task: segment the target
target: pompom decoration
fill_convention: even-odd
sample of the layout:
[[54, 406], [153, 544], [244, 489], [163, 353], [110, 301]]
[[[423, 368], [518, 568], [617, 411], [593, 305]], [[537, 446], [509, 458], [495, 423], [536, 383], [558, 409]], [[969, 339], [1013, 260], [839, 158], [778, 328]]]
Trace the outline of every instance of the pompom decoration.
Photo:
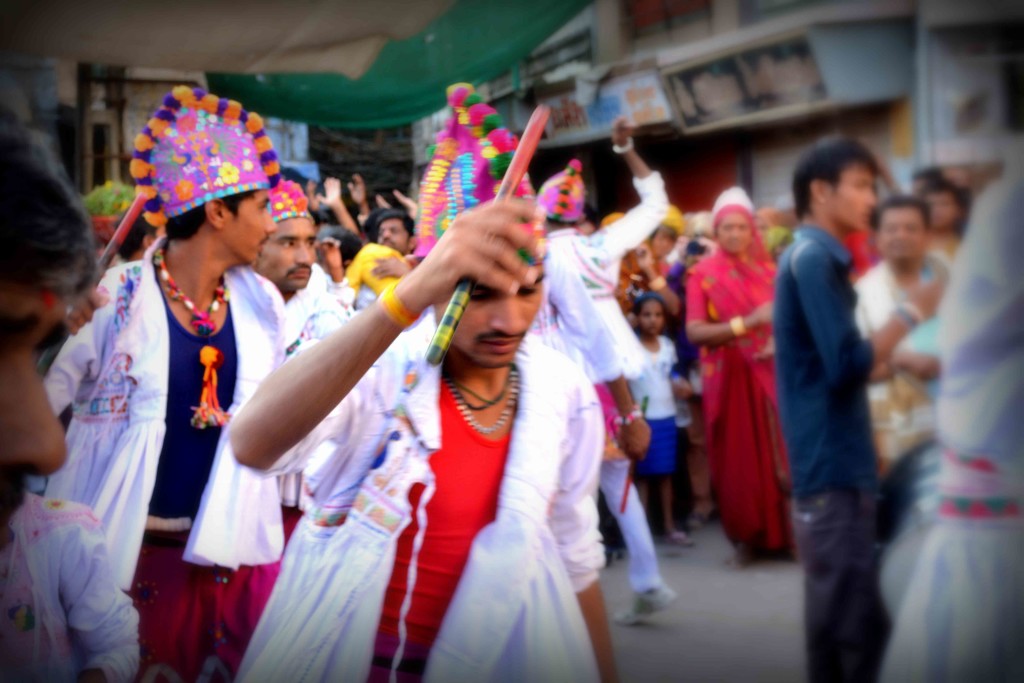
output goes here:
[[275, 188], [271, 189], [269, 195], [271, 215], [274, 221], [278, 222], [297, 217], [311, 218], [308, 208], [308, 199], [303, 190], [296, 182], [288, 180], [282, 180]]
[[149, 223], [158, 227], [166, 224], [168, 218], [178, 216], [211, 200], [255, 190], [273, 188], [280, 179], [280, 163], [264, 130], [262, 117], [244, 110], [238, 102], [217, 97], [201, 89], [181, 85], [172, 89], [140, 134], [135, 137], [130, 172], [136, 183], [136, 192], [147, 197], [144, 216]]
[[[448, 102], [453, 114], [438, 136], [436, 144], [427, 148], [428, 163], [420, 186], [416, 256], [425, 256], [455, 218], [464, 211], [494, 198], [518, 144], [516, 136], [503, 127], [501, 116], [476, 93], [470, 84], [455, 84], [448, 89]], [[516, 193], [519, 197], [533, 190], [528, 183], [523, 183]]]
[[224, 427], [230, 419], [230, 415], [221, 408], [217, 394], [217, 370], [223, 365], [224, 359], [223, 353], [217, 348], [207, 344], [200, 351], [200, 363], [204, 368], [203, 386], [199, 406], [193, 407], [194, 412], [191, 421], [191, 426], [200, 430], [213, 427]]
[[582, 217], [585, 195], [585, 189], [582, 179], [582, 165], [577, 159], [572, 159], [564, 170], [548, 179], [541, 187], [538, 197], [538, 202], [544, 210], [548, 220], [553, 222], [571, 224], [577, 223]]

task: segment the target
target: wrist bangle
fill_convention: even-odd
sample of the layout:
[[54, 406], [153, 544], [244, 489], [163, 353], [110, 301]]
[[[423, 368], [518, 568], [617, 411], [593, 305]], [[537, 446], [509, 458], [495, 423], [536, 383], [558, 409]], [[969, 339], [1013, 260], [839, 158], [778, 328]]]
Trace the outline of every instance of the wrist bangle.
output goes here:
[[746, 335], [747, 331], [743, 318], [741, 316], [737, 316], [730, 319], [729, 324], [734, 336], [739, 337]]
[[623, 427], [631, 425], [639, 419], [643, 417], [643, 414], [639, 406], [634, 405], [629, 413], [625, 415], [619, 415], [614, 418], [615, 424], [620, 427]]
[[912, 330], [916, 327], [918, 323], [914, 315], [903, 306], [900, 306], [895, 309], [894, 314], [909, 330]]
[[924, 315], [917, 306], [910, 302], [904, 302], [898, 307], [902, 309], [913, 318], [915, 325], [920, 324], [924, 321]]
[[378, 301], [386, 314], [391, 320], [404, 329], [416, 322], [419, 316], [408, 309], [394, 293], [399, 281], [395, 281], [387, 286], [380, 294]]
[[659, 276], [650, 282], [649, 286], [652, 291], [657, 290], [664, 289], [667, 285], [667, 279], [663, 276]]
[[612, 150], [617, 154], [624, 154], [634, 149], [633, 137], [629, 137], [625, 145], [620, 146], [613, 143]]

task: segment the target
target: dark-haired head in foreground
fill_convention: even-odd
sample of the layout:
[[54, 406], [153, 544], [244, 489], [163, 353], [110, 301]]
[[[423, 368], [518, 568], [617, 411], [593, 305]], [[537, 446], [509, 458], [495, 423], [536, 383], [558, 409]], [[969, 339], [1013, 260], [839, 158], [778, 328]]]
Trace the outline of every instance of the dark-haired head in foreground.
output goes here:
[[37, 353], [62, 335], [66, 308], [91, 285], [96, 275], [95, 246], [91, 226], [79, 198], [56, 161], [46, 150], [32, 141], [29, 132], [10, 115], [0, 109], [0, 204], [5, 208], [0, 214], [0, 343], [0, 485], [0, 519], [5, 518], [20, 502], [23, 475], [29, 473], [50, 474], [63, 464], [65, 456], [63, 429], [51, 410], [35, 366]]

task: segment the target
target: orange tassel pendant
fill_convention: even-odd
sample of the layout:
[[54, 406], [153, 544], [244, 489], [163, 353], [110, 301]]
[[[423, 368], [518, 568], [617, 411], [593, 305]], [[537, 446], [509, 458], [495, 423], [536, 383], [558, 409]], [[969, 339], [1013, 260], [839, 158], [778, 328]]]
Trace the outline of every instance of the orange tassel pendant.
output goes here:
[[199, 406], [193, 407], [194, 413], [190, 424], [197, 429], [204, 429], [210, 427], [222, 427], [226, 425], [230, 418], [229, 414], [220, 408], [217, 392], [217, 371], [223, 364], [224, 360], [223, 353], [215, 347], [207, 345], [200, 350], [200, 362], [204, 367], [203, 387]]

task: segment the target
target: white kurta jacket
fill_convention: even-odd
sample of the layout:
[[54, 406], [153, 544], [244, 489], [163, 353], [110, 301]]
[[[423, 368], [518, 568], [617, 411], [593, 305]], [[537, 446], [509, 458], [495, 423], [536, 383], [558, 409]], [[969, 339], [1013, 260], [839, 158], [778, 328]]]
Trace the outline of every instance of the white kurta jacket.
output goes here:
[[[598, 679], [593, 651], [575, 594], [595, 581], [603, 559], [594, 498], [603, 442], [602, 417], [592, 386], [580, 370], [559, 354], [527, 338], [516, 359], [521, 375], [521, 391], [495, 521], [479, 533], [428, 660], [427, 681], [589, 681]], [[424, 323], [401, 336], [335, 411], [307, 440], [321, 443], [305, 472], [315, 502], [290, 542], [277, 585], [250, 644], [238, 680], [358, 681], [366, 680], [397, 540], [412, 518], [407, 493], [416, 482], [426, 484], [418, 517], [421, 531], [430, 523], [424, 509], [434, 488], [429, 455], [440, 447], [439, 371], [423, 361], [432, 326]], [[306, 461], [285, 456], [272, 473], [302, 467]]]
[[532, 330], [550, 347], [561, 351], [583, 365], [592, 381], [605, 382], [624, 374], [627, 379], [637, 379], [644, 369], [644, 355], [615, 298], [622, 258], [651, 234], [665, 217], [668, 205], [662, 177], [656, 172], [643, 179], [633, 179], [642, 202], [616, 222], [587, 237], [573, 229], [565, 228], [550, 232], [545, 267], [545, 299]]
[[329, 291], [326, 275], [319, 265], [314, 264], [311, 269], [311, 275], [307, 286], [297, 292], [285, 305], [285, 328], [286, 354], [289, 358], [304, 348], [308, 348], [341, 327], [352, 315], [351, 309], [346, 310], [336, 296]]
[[[328, 290], [327, 277], [319, 265], [313, 264], [311, 276], [306, 287], [295, 293], [285, 305], [285, 324], [286, 356], [290, 358], [310, 348], [345, 324], [352, 317], [351, 309], [346, 310], [335, 295]], [[300, 507], [302, 478], [300, 473], [292, 473], [279, 478], [280, 499], [282, 504], [289, 507]]]
[[[58, 413], [71, 403], [74, 415], [67, 434], [68, 461], [49, 481], [46, 496], [80, 502], [91, 507], [104, 524], [112, 563], [119, 583], [127, 591], [134, 576], [164, 437], [169, 357], [169, 333], [162, 295], [152, 263], [153, 246], [143, 260], [110, 269], [102, 281], [112, 300], [96, 312], [93, 321], [71, 338], [62, 350], [44, 382], [53, 408]], [[190, 563], [234, 567], [275, 562], [283, 551], [283, 532], [277, 484], [239, 465], [231, 454], [228, 436], [230, 425], [222, 431], [212, 469], [183, 558]], [[275, 286], [246, 267], [235, 267], [225, 273], [237, 346], [238, 372], [230, 413], [234, 414], [254, 392], [257, 386], [285, 357], [283, 301]]]
[[[126, 683], [133, 680], [139, 666], [138, 615], [129, 597], [121, 591], [112, 577], [100, 522], [83, 506], [28, 494], [22, 506], [15, 513], [10, 522], [14, 535], [14, 552], [24, 554], [31, 579], [36, 622], [35, 663], [31, 671], [3, 671], [0, 679], [53, 683], [76, 681], [79, 673], [86, 669], [101, 669], [110, 683]], [[72, 647], [67, 653], [61, 645], [65, 633]]]

